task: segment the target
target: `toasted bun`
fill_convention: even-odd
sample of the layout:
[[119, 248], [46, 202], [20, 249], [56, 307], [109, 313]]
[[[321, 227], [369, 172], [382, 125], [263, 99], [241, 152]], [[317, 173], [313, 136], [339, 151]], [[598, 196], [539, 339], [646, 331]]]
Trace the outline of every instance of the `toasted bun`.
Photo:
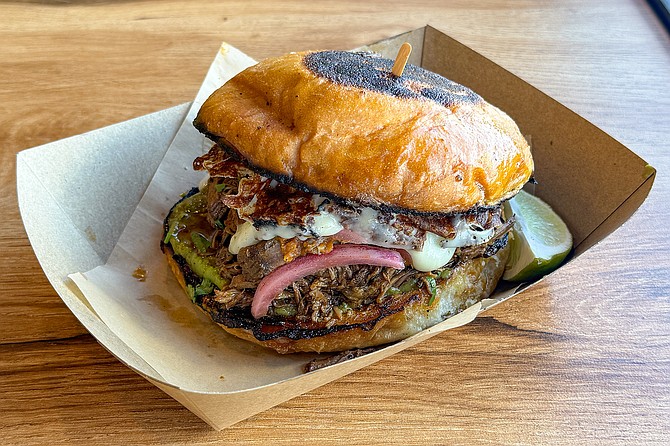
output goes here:
[[[275, 350], [280, 353], [309, 352], [332, 352], [380, 345], [404, 339], [438, 323], [489, 296], [495, 288], [503, 273], [509, 253], [509, 244], [489, 258], [480, 257], [459, 264], [444, 285], [438, 288], [435, 298], [429, 306], [425, 299], [413, 301], [402, 310], [389, 315], [377, 321], [369, 330], [358, 327], [331, 331], [326, 334], [296, 339], [281, 337], [265, 340], [258, 340], [250, 329], [232, 328], [217, 321], [217, 311], [206, 311], [223, 329], [235, 336]], [[186, 283], [183, 272], [175, 260], [171, 249], [165, 249], [168, 261], [181, 286], [186, 290]]]
[[475, 206], [492, 205], [511, 197], [527, 182], [534, 169], [529, 147], [513, 120], [467, 88], [410, 64], [400, 78], [390, 75], [393, 61], [365, 53], [327, 52], [296, 53], [265, 60], [239, 74], [211, 95], [201, 108], [194, 125], [213, 140], [244, 158], [252, 168], [285, 183], [368, 205], [423, 212], [462, 212]]

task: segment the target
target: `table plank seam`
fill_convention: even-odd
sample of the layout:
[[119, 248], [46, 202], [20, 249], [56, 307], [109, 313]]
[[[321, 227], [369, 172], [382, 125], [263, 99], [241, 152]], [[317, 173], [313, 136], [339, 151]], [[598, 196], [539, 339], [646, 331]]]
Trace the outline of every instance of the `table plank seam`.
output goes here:
[[59, 338], [41, 339], [27, 341], [9, 342], [0, 342], [0, 348], [5, 347], [17, 346], [26, 345], [38, 345], [48, 343], [54, 343], [72, 341], [85, 338], [93, 338], [89, 333], [83, 333], [77, 335], [66, 337]]

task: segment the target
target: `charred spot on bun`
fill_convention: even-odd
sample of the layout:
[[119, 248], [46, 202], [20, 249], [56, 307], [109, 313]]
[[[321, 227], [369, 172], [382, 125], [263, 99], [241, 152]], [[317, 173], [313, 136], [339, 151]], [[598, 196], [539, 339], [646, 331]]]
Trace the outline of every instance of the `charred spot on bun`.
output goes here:
[[528, 145], [513, 120], [466, 87], [410, 64], [399, 78], [391, 74], [392, 61], [370, 53], [325, 51], [294, 53], [262, 61], [235, 76], [206, 99], [193, 125], [215, 143], [209, 152], [195, 159], [193, 168], [208, 172], [208, 180], [179, 201], [165, 218], [165, 233], [161, 246], [176, 277], [195, 303], [229, 333], [283, 353], [339, 351], [383, 344], [406, 338], [451, 316], [491, 294], [503, 272], [508, 254], [507, 240], [513, 221], [504, 217], [501, 203], [514, 196], [533, 175], [533, 162]]

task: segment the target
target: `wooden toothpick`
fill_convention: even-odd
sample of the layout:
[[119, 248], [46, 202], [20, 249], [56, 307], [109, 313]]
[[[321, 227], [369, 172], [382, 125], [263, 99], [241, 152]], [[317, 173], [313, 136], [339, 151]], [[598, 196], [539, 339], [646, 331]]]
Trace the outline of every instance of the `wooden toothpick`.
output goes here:
[[405, 42], [400, 47], [393, 66], [392, 70], [392, 74], [397, 77], [402, 76], [404, 70], [411, 52], [412, 51], [412, 47], [409, 43]]

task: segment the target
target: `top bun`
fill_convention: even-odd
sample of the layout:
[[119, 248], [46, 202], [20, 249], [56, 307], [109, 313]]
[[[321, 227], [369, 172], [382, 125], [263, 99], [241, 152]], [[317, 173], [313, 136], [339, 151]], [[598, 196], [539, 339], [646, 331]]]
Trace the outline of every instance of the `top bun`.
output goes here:
[[251, 167], [265, 175], [299, 188], [371, 206], [411, 212], [463, 212], [476, 206], [494, 205], [516, 194], [532, 175], [533, 165], [530, 148], [512, 119], [467, 88], [419, 67], [408, 65], [400, 78], [390, 74], [393, 62], [370, 53], [324, 52], [291, 53], [280, 57], [267, 59], [241, 72], [212, 94], [203, 105], [194, 122], [195, 127], [228, 150], [243, 157]]

